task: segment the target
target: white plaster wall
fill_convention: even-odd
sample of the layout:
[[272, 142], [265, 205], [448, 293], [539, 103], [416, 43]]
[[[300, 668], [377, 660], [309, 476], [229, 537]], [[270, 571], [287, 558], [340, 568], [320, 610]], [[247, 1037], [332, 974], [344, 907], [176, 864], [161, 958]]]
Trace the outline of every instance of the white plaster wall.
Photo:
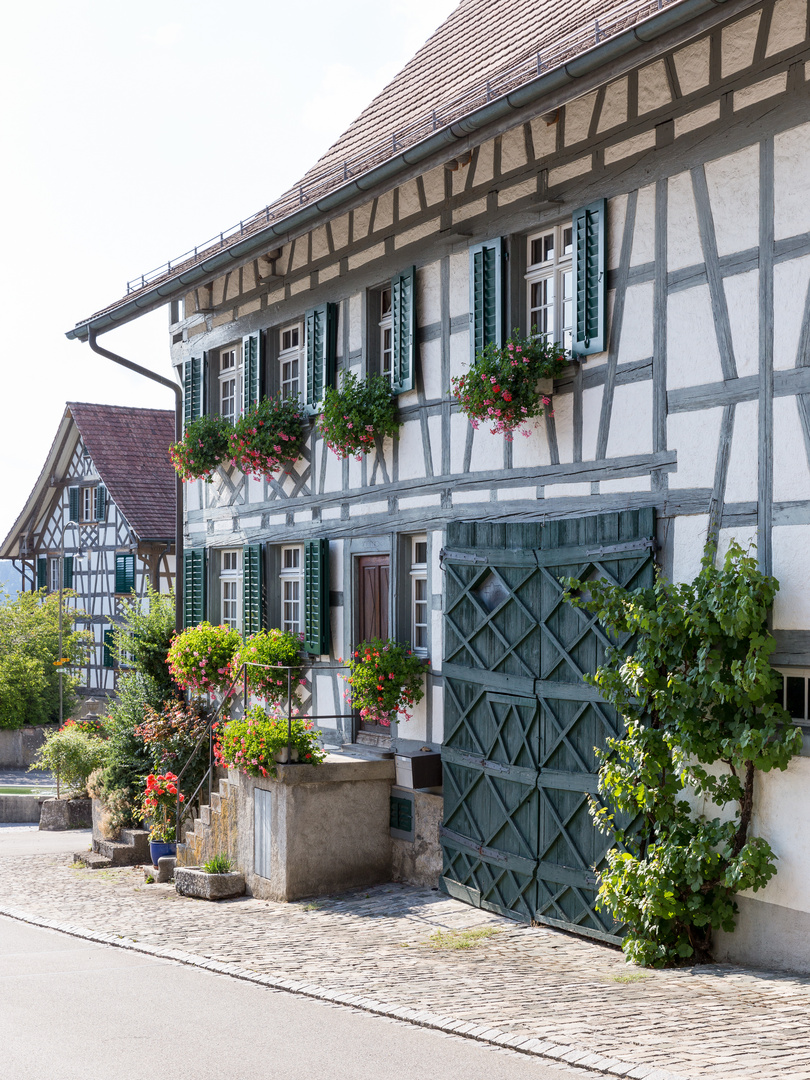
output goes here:
[[416, 271], [416, 284], [417, 298], [416, 317], [418, 325], [422, 326], [427, 325], [440, 321], [441, 311], [440, 265], [436, 263], [430, 263]]
[[757, 502], [758, 464], [758, 402], [752, 401], [736, 404], [735, 409], [732, 440], [728, 464], [725, 497], [725, 503], [746, 502]]
[[759, 279], [758, 269], [742, 274], [724, 278], [724, 287], [731, 330], [732, 342], [738, 377], [758, 374], [759, 368], [759, 305], [758, 301]]
[[[450, 340], [449, 359], [450, 377], [459, 376], [467, 372], [470, 366], [470, 352], [469, 331], [465, 330], [451, 335]], [[450, 389], [449, 386], [442, 389]]]
[[725, 528], [719, 530], [717, 545], [717, 560], [719, 565], [724, 558], [732, 541], [736, 541], [744, 550], [754, 550], [756, 543], [756, 528], [752, 526], [743, 527]]
[[467, 251], [449, 255], [449, 313], [451, 318], [469, 313], [470, 303], [470, 257]]
[[653, 262], [655, 255], [655, 185], [651, 184], [639, 189], [637, 198], [634, 230], [630, 261], [632, 266]]
[[627, 195], [622, 195], [610, 199], [608, 203], [607, 224], [607, 262], [608, 268], [616, 268], [619, 264], [625, 223], [627, 203]]
[[668, 186], [667, 241], [667, 266], [670, 271], [693, 265], [703, 261], [696, 211], [692, 181], [690, 173], [684, 172], [669, 178]]
[[694, 288], [670, 294], [667, 303], [668, 321], [667, 344], [667, 386], [668, 390], [719, 381], [723, 378], [708, 285], [701, 285]]
[[667, 446], [677, 451], [677, 471], [669, 473], [669, 488], [711, 488], [714, 482], [722, 409], [715, 408], [695, 412], [671, 414], [667, 419]]
[[649, 358], [653, 353], [653, 282], [647, 282], [642, 284], [631, 286], [626, 290], [625, 301], [618, 356], [619, 363], [626, 363]]
[[755, 145], [706, 163], [705, 172], [711, 206], [718, 252], [720, 256], [758, 246], [759, 214], [759, 147]]
[[643, 381], [615, 387], [612, 415], [607, 448], [607, 457], [615, 457], [652, 452], [652, 381]]
[[810, 590], [807, 586], [808, 551], [810, 551], [810, 525], [786, 525], [774, 527], [772, 531], [773, 559], [773, 573], [780, 583], [780, 589], [776, 596], [773, 609], [773, 625], [775, 629], [810, 629]]
[[450, 429], [451, 455], [451, 472], [458, 474], [462, 473], [467, 432], [469, 424], [465, 416], [459, 413], [455, 413], [451, 415]]
[[807, 7], [807, 0], [778, 0], [774, 6], [766, 51], [766, 57], [803, 42], [806, 35]]
[[673, 553], [673, 582], [678, 583], [691, 582], [699, 571], [707, 536], [709, 521], [708, 515], [679, 516], [674, 522]]
[[775, 502], [810, 499], [810, 477], [803, 433], [799, 416], [797, 397], [776, 397], [773, 402], [773, 451], [774, 457], [773, 474], [773, 497]]
[[470, 468], [471, 471], [486, 471], [496, 468], [503, 467], [504, 457], [504, 440], [502, 435], [491, 435], [489, 426], [482, 422], [478, 429], [474, 431]]
[[417, 419], [405, 421], [399, 431], [399, 476], [400, 480], [424, 478], [425, 474], [423, 445], [422, 441], [421, 422]]
[[584, 461], [596, 459], [596, 451], [604, 389], [600, 386], [583, 390], [582, 401], [583, 427], [582, 446], [582, 457]]
[[803, 257], [776, 264], [774, 268], [774, 296], [779, 300], [774, 306], [774, 337], [773, 360], [775, 370], [796, 367], [802, 322], [810, 280], [810, 256]]
[[776, 240], [801, 233], [810, 231], [810, 171], [807, 166], [810, 155], [810, 122], [778, 134], [774, 138], [774, 223]]
[[442, 397], [445, 390], [450, 389], [442, 385], [441, 358], [441, 340], [437, 338], [424, 342], [421, 346], [421, 372], [425, 396], [429, 400], [434, 400]]
[[569, 463], [573, 461], [574, 442], [573, 437], [573, 409], [574, 403], [572, 394], [556, 395], [552, 400], [554, 420], [555, 420], [559, 459], [561, 463]]
[[[361, 295], [357, 294], [349, 297], [349, 347], [351, 353], [362, 348], [362, 316], [363, 304]], [[342, 333], [338, 336], [342, 341]]]
[[[550, 462], [545, 415], [534, 421], [529, 429], [529, 436], [516, 435], [513, 444], [513, 464], [515, 468], [541, 466], [548, 466]], [[584, 423], [583, 430], [584, 434], [583, 443], [592, 436], [586, 434], [587, 428]], [[587, 395], [592, 395], [593, 391], [587, 391]], [[592, 412], [590, 404], [588, 410]], [[598, 415], [595, 422], [598, 424]]]

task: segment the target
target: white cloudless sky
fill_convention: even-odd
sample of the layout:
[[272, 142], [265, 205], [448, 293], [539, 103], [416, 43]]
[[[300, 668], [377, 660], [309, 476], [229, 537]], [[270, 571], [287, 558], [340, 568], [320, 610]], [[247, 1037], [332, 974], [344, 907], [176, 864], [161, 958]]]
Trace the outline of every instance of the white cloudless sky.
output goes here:
[[[3, 148], [0, 302], [3, 321], [0, 447], [5, 496], [0, 505], [0, 539], [9, 532], [43, 465], [67, 400], [172, 409], [172, 393], [97, 356], [83, 343], [67, 341], [65, 333], [73, 324], [124, 295], [127, 280], [164, 263], [265, 206], [303, 174], [455, 8], [458, 0], [357, 0], [280, 2], [276, 0], [142, 0], [137, 4], [92, 0], [27, 0], [6, 9], [0, 55], [0, 136]], [[170, 374], [166, 310], [162, 309], [101, 337], [101, 344], [165, 375]]]

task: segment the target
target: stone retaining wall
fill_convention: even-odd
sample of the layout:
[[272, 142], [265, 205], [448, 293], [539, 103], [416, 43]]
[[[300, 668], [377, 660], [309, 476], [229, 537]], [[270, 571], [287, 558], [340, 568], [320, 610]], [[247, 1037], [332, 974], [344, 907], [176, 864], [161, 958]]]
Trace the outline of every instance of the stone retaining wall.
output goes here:
[[39, 823], [41, 810], [44, 799], [35, 795], [26, 795], [6, 794], [0, 796], [0, 823], [7, 824]]
[[21, 769], [26, 768], [33, 763], [37, 753], [44, 741], [46, 733], [58, 730], [58, 724], [36, 726], [28, 726], [15, 730], [0, 729], [0, 768], [9, 769]]

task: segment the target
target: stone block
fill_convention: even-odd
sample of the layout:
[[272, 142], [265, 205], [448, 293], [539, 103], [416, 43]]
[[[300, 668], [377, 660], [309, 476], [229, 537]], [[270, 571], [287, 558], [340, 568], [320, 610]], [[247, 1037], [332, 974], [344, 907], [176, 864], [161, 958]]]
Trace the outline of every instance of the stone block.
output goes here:
[[242, 895], [245, 891], [245, 876], [235, 871], [222, 874], [210, 874], [198, 867], [175, 867], [175, 887], [178, 894], [207, 900], [218, 900]]
[[57, 831], [81, 828], [92, 828], [92, 800], [85, 798], [83, 799], [47, 799], [43, 801], [39, 824], [40, 831]]

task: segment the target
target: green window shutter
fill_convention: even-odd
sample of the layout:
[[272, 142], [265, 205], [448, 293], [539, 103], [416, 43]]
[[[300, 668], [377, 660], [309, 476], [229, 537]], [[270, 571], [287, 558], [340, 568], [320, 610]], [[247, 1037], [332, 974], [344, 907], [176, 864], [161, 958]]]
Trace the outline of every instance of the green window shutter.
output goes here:
[[575, 355], [583, 356], [601, 352], [607, 348], [606, 322], [606, 199], [600, 199], [576, 211], [573, 215], [573, 294], [575, 302], [572, 350]]
[[114, 630], [109, 628], [104, 631], [103, 638], [103, 667], [109, 669], [114, 668], [114, 657], [112, 649]]
[[329, 577], [329, 541], [326, 539], [305, 541], [304, 578], [304, 650], [317, 655], [323, 655], [329, 652], [330, 638]]
[[100, 483], [96, 489], [95, 521], [104, 521], [106, 518], [107, 494], [106, 488]]
[[183, 374], [184, 416], [184, 427], [194, 420], [199, 418], [205, 410], [205, 395], [204, 388], [207, 364], [202, 356], [185, 361]]
[[470, 326], [471, 360], [491, 342], [501, 346], [503, 339], [503, 317], [504, 301], [503, 278], [503, 240], [499, 238], [470, 248]]
[[318, 413], [326, 388], [334, 382], [336, 363], [337, 329], [338, 310], [336, 304], [328, 303], [306, 311], [305, 320], [306, 350], [306, 388], [305, 407], [308, 414], [313, 415]]
[[80, 491], [79, 487], [71, 487], [68, 489], [69, 501], [69, 516], [68, 520], [71, 522], [78, 522], [80, 514]]
[[390, 828], [409, 833], [413, 831], [413, 804], [410, 799], [397, 796], [390, 796]]
[[73, 556], [65, 556], [63, 560], [63, 588], [68, 589], [73, 589], [73, 570], [74, 560]]
[[242, 340], [243, 358], [243, 412], [248, 412], [251, 407], [258, 403], [263, 392], [262, 379], [263, 360], [262, 351], [263, 336], [260, 331], [252, 334], [244, 336]]
[[263, 627], [264, 622], [263, 615], [264, 604], [263, 599], [262, 544], [243, 546], [243, 632], [245, 637], [258, 633]]
[[206, 604], [206, 550], [202, 548], [185, 550], [183, 560], [184, 592], [183, 600], [184, 606], [184, 627], [195, 626], [204, 620]]
[[392, 316], [392, 392], [397, 394], [413, 389], [415, 374], [415, 268], [411, 268], [391, 280]]
[[41, 557], [37, 559], [37, 589], [48, 588], [48, 562], [47, 557]]
[[129, 593], [135, 588], [135, 556], [131, 554], [116, 554], [115, 573], [115, 593]]

